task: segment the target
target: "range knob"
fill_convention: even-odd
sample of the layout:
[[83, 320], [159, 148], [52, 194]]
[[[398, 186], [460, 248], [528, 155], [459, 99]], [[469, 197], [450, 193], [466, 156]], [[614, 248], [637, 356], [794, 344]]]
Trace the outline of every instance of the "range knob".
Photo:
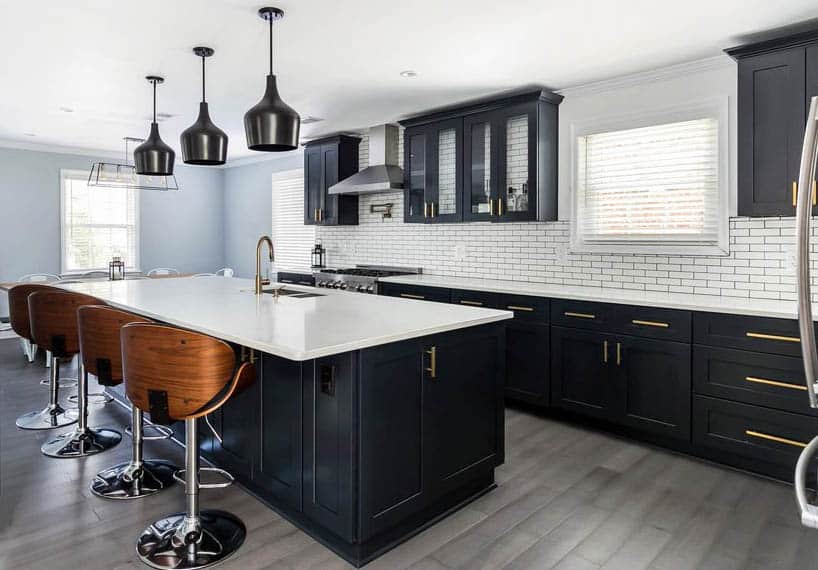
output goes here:
[[374, 287], [371, 285], [370, 285], [366, 287], [366, 293], [374, 293]]
[[360, 292], [365, 292], [365, 286], [363, 285], [358, 285], [356, 288], [357, 291]]
[[339, 288], [343, 290], [347, 289], [347, 284], [343, 282], [341, 282], [339, 286]]
[[326, 283], [327, 282], [319, 281], [321, 282], [317, 282], [317, 286], [320, 287], [325, 288], [327, 286]]

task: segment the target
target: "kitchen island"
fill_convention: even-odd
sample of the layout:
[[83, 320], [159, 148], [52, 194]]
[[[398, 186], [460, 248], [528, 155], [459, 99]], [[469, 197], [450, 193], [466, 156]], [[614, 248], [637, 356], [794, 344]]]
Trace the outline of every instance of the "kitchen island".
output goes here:
[[[208, 334], [233, 344], [240, 355], [256, 363], [257, 381], [209, 417], [222, 439], [220, 443], [202, 424], [198, 445], [205, 459], [230, 471], [245, 488], [357, 567], [362, 565], [494, 487], [494, 469], [504, 461], [503, 392], [505, 373], [505, 320], [513, 317], [511, 312], [431, 303], [289, 285], [278, 296], [268, 292], [256, 296], [250, 280], [207, 277], [175, 280], [80, 283], [63, 286], [98, 297], [110, 305], [163, 322]], [[183, 441], [182, 429], [175, 429], [178, 440]]]

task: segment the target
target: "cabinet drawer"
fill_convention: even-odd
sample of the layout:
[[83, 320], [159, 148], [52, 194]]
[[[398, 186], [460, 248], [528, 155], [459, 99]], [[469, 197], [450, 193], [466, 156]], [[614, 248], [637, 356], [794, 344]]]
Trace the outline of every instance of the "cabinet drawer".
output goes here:
[[774, 476], [791, 479], [798, 456], [805, 445], [818, 434], [818, 419], [812, 417], [740, 403], [700, 396], [693, 396], [693, 443], [697, 445], [748, 459], [753, 470]]
[[502, 304], [502, 295], [495, 293], [455, 289], [451, 289], [451, 303], [467, 306], [471, 306], [489, 308], [501, 308]]
[[614, 309], [614, 331], [630, 335], [684, 342], [690, 342], [692, 316], [690, 312], [671, 309], [656, 308], [627, 305], [616, 305]]
[[313, 275], [308, 273], [278, 272], [277, 277], [277, 281], [281, 283], [314, 286], [315, 282]]
[[567, 327], [611, 331], [614, 313], [614, 305], [597, 302], [553, 299], [551, 303], [551, 323]]
[[698, 312], [693, 315], [693, 337], [695, 343], [713, 346], [718, 346], [800, 357], [801, 346], [797, 320]]
[[515, 319], [533, 322], [546, 323], [550, 322], [549, 316], [550, 300], [547, 298], [523, 295], [503, 295], [502, 300], [501, 309], [514, 311]]
[[694, 381], [694, 389], [696, 393], [770, 407], [787, 411], [816, 415], [816, 412], [809, 407], [805, 384], [803, 364], [801, 358], [743, 351], [734, 349], [717, 348], [695, 345], [693, 359]]
[[397, 297], [412, 299], [438, 302], [449, 303], [451, 299], [451, 290], [446, 288], [428, 287], [404, 284], [386, 283], [380, 284], [380, 294]]

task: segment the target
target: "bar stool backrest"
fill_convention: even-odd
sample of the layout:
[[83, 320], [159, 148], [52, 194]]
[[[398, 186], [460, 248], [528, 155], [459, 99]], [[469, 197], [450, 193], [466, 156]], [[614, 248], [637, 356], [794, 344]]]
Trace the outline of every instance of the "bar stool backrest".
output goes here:
[[152, 321], [138, 315], [103, 305], [85, 305], [78, 308], [79, 343], [82, 361], [87, 371], [97, 377], [99, 384], [106, 386], [114, 386], [120, 384], [123, 378], [122, 369], [120, 329], [128, 323], [151, 323]]
[[153, 422], [166, 424], [172, 421], [201, 417], [220, 407], [236, 391], [251, 383], [255, 376], [253, 365], [246, 362], [237, 368], [234, 350], [225, 342], [206, 335], [169, 326], [156, 324], [132, 323], [121, 328], [123, 374], [126, 394], [135, 406], [150, 413]]
[[59, 358], [69, 357], [79, 353], [79, 343], [77, 310], [80, 306], [105, 304], [100, 300], [85, 294], [62, 290], [40, 291], [29, 294], [28, 303], [33, 341]]
[[25, 283], [16, 285], [10, 288], [8, 294], [10, 324], [17, 335], [30, 341], [32, 338], [28, 301], [29, 295], [37, 291], [60, 291], [60, 290], [47, 285], [31, 283]]

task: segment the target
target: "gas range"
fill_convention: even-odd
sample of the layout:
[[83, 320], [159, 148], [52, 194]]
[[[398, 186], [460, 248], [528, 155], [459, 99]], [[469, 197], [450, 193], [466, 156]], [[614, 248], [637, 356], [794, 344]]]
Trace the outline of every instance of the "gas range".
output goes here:
[[357, 265], [353, 268], [333, 269], [323, 269], [314, 273], [315, 282], [318, 287], [337, 289], [372, 294], [378, 294], [378, 279], [391, 276], [419, 274], [423, 272], [421, 268], [411, 268], [369, 265]]

